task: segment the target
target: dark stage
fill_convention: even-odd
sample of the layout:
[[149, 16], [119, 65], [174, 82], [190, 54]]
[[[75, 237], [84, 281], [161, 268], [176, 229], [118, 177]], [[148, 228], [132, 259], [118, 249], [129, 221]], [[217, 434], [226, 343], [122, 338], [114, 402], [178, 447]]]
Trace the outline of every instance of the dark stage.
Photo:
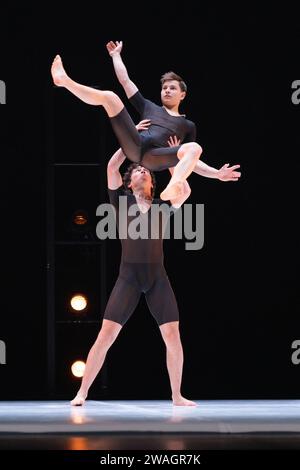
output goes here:
[[[0, 449], [109, 450], [124, 449], [199, 450], [234, 449], [299, 449], [300, 417], [299, 397], [300, 345], [299, 294], [299, 237], [298, 224], [300, 76], [298, 53], [300, 33], [296, 12], [273, 6], [271, 11], [250, 7], [175, 6], [154, 6], [138, 20], [137, 11], [132, 6], [80, 7], [4, 7], [0, 36], [2, 46], [0, 70], [0, 127], [2, 227], [2, 304], [0, 326]], [[227, 163], [240, 165], [241, 179], [227, 182], [193, 173], [187, 178], [192, 191], [187, 201], [195, 211], [196, 205], [204, 205], [203, 243], [199, 249], [187, 249], [187, 236], [164, 240], [164, 264], [179, 306], [181, 339], [184, 353], [182, 394], [198, 402], [198, 408], [172, 407], [165, 348], [159, 329], [143, 297], [107, 355], [104, 365], [92, 386], [87, 404], [81, 409], [69, 407], [68, 401], [74, 397], [81, 380], [70, 372], [73, 362], [85, 359], [98, 334], [108, 300], [119, 272], [121, 249], [120, 239], [99, 239], [96, 228], [99, 221], [98, 207], [108, 202], [106, 166], [119, 145], [103, 108], [86, 104], [64, 89], [54, 86], [49, 70], [55, 54], [61, 54], [66, 71], [78, 82], [98, 90], [111, 90], [121, 98], [135, 123], [140, 119], [117, 80], [106, 45], [109, 40], [123, 40], [122, 55], [130, 76], [147, 99], [160, 104], [160, 76], [171, 69], [185, 78], [188, 88], [180, 109], [197, 127], [196, 141], [202, 148], [201, 160], [217, 170]], [[168, 170], [156, 171], [157, 198], [170, 179]], [[83, 293], [88, 301], [81, 314], [71, 308], [70, 298]], [[75, 214], [81, 221], [75, 226]]]

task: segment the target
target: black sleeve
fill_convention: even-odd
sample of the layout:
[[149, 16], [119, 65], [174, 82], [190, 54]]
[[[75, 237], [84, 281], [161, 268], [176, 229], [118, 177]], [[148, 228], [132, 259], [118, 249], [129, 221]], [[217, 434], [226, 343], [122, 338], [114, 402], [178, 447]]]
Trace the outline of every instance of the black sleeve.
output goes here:
[[141, 114], [145, 111], [144, 110], [146, 103], [147, 100], [144, 98], [140, 92], [141, 91], [137, 91], [129, 100], [130, 102], [138, 112], [140, 114]]
[[184, 142], [195, 142], [196, 140], [196, 128], [195, 124], [191, 121], [189, 123], [189, 131], [184, 140]]
[[112, 204], [115, 208], [117, 211], [119, 207], [119, 196], [125, 195], [124, 194], [123, 186], [122, 186], [115, 190], [113, 190], [108, 188], [108, 192], [110, 204]]

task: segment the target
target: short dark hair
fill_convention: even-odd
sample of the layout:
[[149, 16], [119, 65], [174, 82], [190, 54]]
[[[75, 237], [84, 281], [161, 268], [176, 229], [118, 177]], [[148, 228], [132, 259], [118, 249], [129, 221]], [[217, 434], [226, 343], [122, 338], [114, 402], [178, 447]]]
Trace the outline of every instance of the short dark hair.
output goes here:
[[170, 71], [164, 74], [163, 74], [160, 81], [161, 81], [161, 85], [163, 86], [163, 84], [167, 81], [174, 80], [179, 82], [179, 85], [182, 91], [186, 92], [187, 90], [187, 86], [186, 84], [181, 77], [172, 71]]
[[[131, 182], [131, 177], [133, 170], [134, 170], [139, 167], [143, 167], [144, 166], [138, 163], [133, 163], [128, 166], [128, 167], [126, 171], [123, 176], [123, 184], [126, 190], [131, 192], [131, 188], [127, 187]], [[153, 188], [152, 186], [151, 191], [151, 197], [154, 198], [155, 191], [156, 185], [156, 181], [155, 176], [153, 172], [147, 169], [149, 172], [151, 176]]]

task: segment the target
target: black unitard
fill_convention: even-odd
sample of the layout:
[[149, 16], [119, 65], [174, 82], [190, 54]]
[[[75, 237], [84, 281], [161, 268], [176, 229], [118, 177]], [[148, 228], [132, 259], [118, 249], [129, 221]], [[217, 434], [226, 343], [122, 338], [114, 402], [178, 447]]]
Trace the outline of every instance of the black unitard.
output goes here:
[[186, 119], [183, 115], [179, 116], [171, 116], [164, 107], [159, 106], [143, 97], [138, 90], [129, 100], [139, 113], [141, 119], [151, 119], [151, 126], [146, 130], [138, 132], [125, 106], [119, 114], [111, 118], [111, 123], [120, 145], [124, 153], [129, 160], [139, 163], [150, 170], [155, 171], [160, 171], [175, 166], [178, 162], [177, 152], [180, 146], [168, 147], [168, 139], [172, 136], [176, 136], [180, 139], [181, 143], [188, 142], [194, 142], [196, 138], [196, 127], [194, 123]]
[[[113, 289], [107, 304], [104, 315], [104, 319], [111, 320], [124, 325], [133, 312], [137, 305], [142, 292], [144, 292], [149, 309], [159, 326], [167, 322], [180, 320], [176, 299], [163, 264], [163, 236], [170, 212], [168, 203], [159, 199], [154, 199], [150, 209], [140, 217], [145, 217], [148, 221], [149, 234], [152, 234], [152, 238], [143, 239], [121, 238], [122, 248], [122, 255], [119, 276]], [[126, 193], [121, 187], [116, 190], [108, 190], [111, 204], [116, 208], [117, 224], [119, 219], [119, 212], [121, 204], [118, 196], [124, 196], [128, 208], [136, 203], [135, 195]], [[128, 228], [132, 220], [139, 216], [138, 212], [136, 216], [129, 216], [127, 212], [123, 220], [123, 227], [118, 226], [120, 235], [122, 229], [124, 234], [124, 223]], [[152, 208], [163, 211], [165, 207], [165, 216], [158, 219], [153, 213]]]

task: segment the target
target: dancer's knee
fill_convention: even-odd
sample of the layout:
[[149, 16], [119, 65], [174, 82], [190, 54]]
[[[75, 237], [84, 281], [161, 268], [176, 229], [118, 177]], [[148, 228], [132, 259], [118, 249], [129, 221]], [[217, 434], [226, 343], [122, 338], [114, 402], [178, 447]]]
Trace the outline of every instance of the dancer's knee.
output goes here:
[[103, 91], [101, 96], [102, 104], [107, 112], [108, 116], [110, 117], [114, 117], [118, 115], [122, 110], [124, 108], [124, 104], [123, 103], [116, 93], [115, 93], [111, 91]]
[[187, 152], [193, 156], [194, 157], [199, 158], [202, 153], [202, 148], [198, 143], [194, 142], [187, 142], [189, 143], [182, 144], [179, 150], [178, 151], [178, 158], [182, 158]]
[[180, 335], [178, 321], [174, 322], [168, 322], [161, 325], [160, 326], [161, 333], [165, 342], [168, 343], [173, 343], [179, 341], [180, 341]]
[[103, 93], [103, 97], [108, 103], [111, 102], [120, 100], [120, 99], [117, 94], [112, 91], [108, 90], [106, 90], [101, 93]]
[[122, 327], [122, 325], [116, 322], [108, 320], [103, 320], [103, 324], [98, 336], [98, 340], [103, 344], [110, 346], [114, 342], [118, 335]]

